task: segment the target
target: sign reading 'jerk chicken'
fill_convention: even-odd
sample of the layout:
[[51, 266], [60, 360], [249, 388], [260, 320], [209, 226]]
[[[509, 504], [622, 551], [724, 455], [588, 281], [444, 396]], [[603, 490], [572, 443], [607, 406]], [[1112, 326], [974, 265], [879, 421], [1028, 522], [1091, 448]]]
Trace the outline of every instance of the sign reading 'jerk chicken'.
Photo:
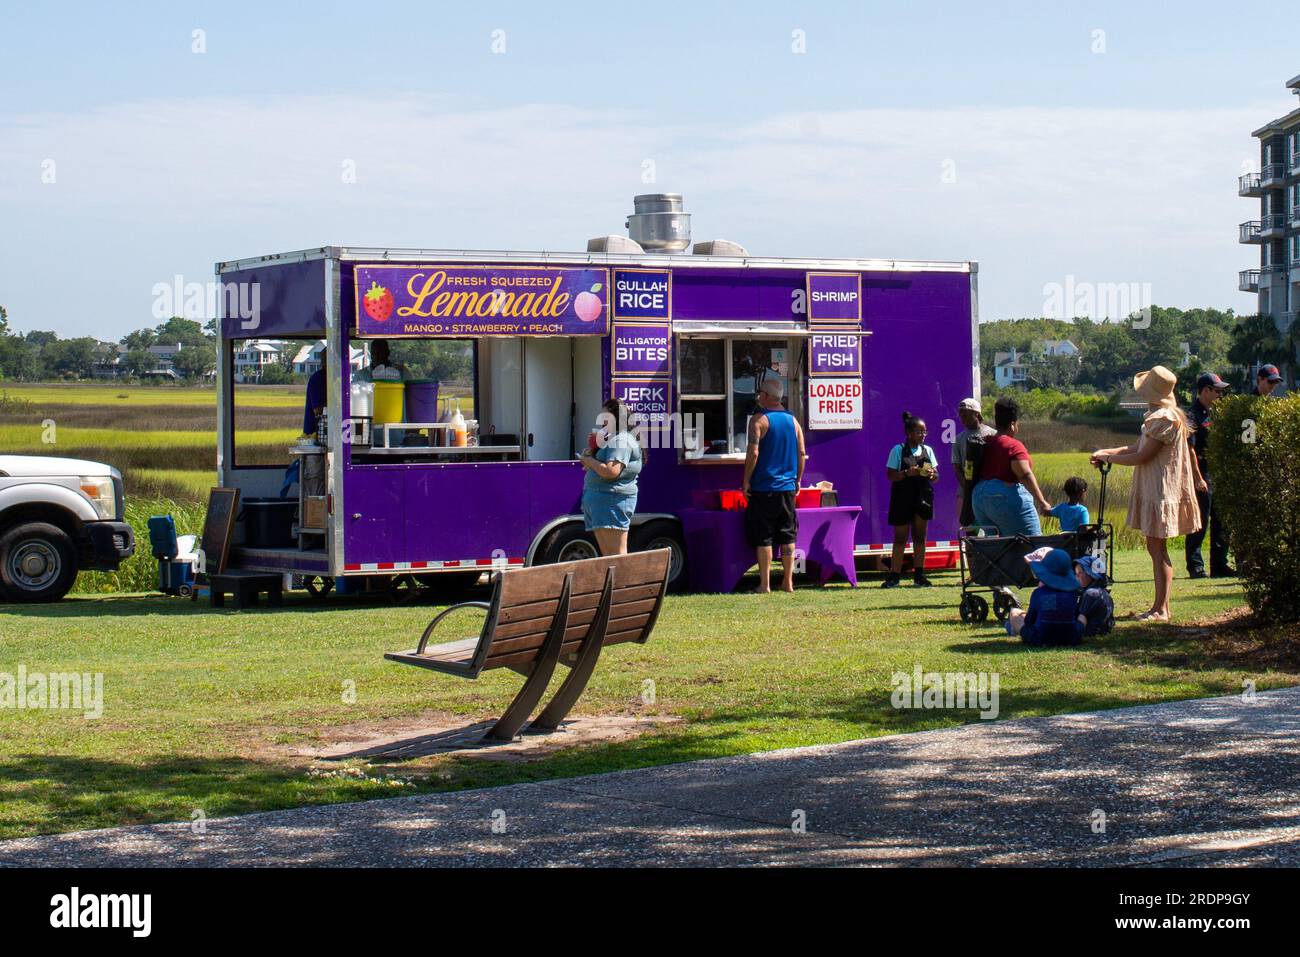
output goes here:
[[473, 266], [421, 264], [417, 265], [359, 265], [355, 267], [357, 329], [361, 336], [406, 337], [546, 336], [606, 335], [609, 330], [609, 285], [607, 269], [528, 266]]

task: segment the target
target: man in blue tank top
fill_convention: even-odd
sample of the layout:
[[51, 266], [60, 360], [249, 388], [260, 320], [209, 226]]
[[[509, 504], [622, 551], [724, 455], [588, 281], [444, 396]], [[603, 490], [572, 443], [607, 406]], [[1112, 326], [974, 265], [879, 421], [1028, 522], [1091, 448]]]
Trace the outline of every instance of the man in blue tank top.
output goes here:
[[744, 490], [748, 503], [745, 516], [745, 530], [748, 543], [756, 549], [759, 572], [759, 593], [770, 592], [770, 568], [774, 546], [779, 547], [783, 568], [783, 590], [793, 592], [794, 548], [797, 533], [796, 494], [803, 476], [806, 455], [803, 432], [798, 422], [781, 404], [783, 386], [780, 380], [773, 378], [762, 382], [758, 395], [760, 410], [750, 419], [744, 478]]

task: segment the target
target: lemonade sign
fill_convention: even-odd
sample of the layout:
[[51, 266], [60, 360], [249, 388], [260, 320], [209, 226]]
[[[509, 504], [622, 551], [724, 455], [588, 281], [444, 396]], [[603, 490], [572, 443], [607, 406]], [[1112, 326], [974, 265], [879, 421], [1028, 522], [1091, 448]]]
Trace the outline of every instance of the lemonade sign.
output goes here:
[[360, 336], [393, 337], [565, 336], [607, 335], [608, 331], [608, 273], [606, 269], [529, 266], [395, 265], [356, 265], [355, 271], [357, 325]]

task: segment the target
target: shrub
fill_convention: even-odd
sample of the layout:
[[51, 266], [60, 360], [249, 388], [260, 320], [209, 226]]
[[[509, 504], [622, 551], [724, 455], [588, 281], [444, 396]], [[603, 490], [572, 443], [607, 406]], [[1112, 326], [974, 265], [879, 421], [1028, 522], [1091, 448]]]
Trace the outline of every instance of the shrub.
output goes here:
[[1237, 396], [1221, 399], [1215, 408], [1208, 452], [1214, 491], [1215, 508], [1228, 529], [1247, 599], [1253, 610], [1269, 621], [1288, 622], [1300, 620], [1300, 471], [1295, 466], [1300, 447], [1300, 394], [1283, 399]]

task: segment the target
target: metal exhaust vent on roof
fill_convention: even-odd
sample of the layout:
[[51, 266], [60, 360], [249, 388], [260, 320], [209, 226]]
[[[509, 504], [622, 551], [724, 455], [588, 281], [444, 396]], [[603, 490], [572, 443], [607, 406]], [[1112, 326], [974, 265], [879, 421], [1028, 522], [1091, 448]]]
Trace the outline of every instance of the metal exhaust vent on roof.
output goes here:
[[725, 239], [717, 239], [715, 240], [698, 242], [693, 246], [692, 253], [696, 255], [735, 257], [747, 257], [749, 254], [746, 248], [739, 244]]
[[690, 246], [690, 214], [683, 211], [682, 194], [672, 193], [644, 194], [634, 197], [634, 213], [629, 216], [625, 224], [630, 238], [637, 243], [646, 253], [682, 253]]
[[643, 254], [644, 250], [638, 243], [627, 237], [613, 234], [605, 236], [595, 237], [587, 241], [587, 252], [621, 253], [628, 254]]

